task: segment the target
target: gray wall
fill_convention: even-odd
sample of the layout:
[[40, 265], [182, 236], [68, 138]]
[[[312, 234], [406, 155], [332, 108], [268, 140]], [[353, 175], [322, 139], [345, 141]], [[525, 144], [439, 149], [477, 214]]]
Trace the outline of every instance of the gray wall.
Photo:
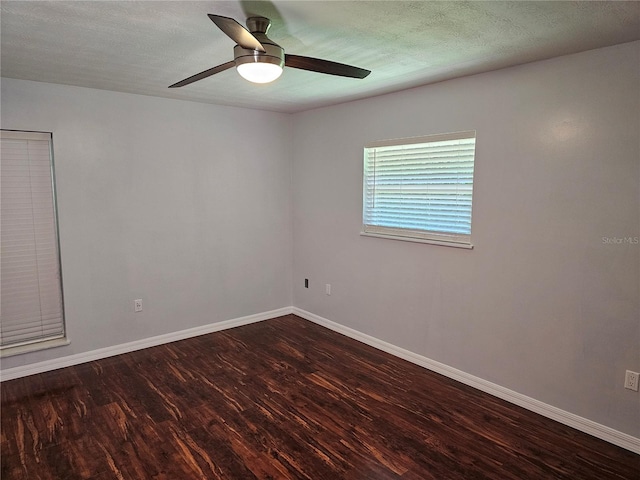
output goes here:
[[[2, 128], [52, 131], [58, 192], [59, 224], [69, 346], [2, 359], [3, 369], [101, 348], [292, 305], [291, 292], [290, 119], [287, 115], [40, 83], [2, 79]], [[133, 313], [133, 299], [143, 298], [144, 312]]]
[[[640, 237], [640, 41], [446, 82], [371, 99], [302, 113], [295, 116], [293, 158], [294, 306], [560, 408], [630, 434], [640, 436], [640, 395], [622, 388], [625, 369], [640, 371], [640, 244], [604, 244], [603, 237]], [[360, 236], [362, 196], [362, 147], [375, 140], [477, 129], [476, 171], [474, 193], [472, 251]], [[332, 296], [325, 296], [324, 284], [332, 284]], [[302, 279], [310, 278], [310, 288], [305, 290]]]

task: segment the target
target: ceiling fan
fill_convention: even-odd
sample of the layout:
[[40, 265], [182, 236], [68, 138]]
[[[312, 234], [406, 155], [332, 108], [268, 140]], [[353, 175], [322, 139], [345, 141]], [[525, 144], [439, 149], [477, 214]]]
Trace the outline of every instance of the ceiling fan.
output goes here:
[[271, 25], [271, 21], [267, 18], [258, 16], [248, 18], [246, 22], [248, 30], [231, 18], [212, 14], [208, 14], [209, 18], [228, 36], [236, 43], [234, 50], [234, 60], [227, 62], [194, 75], [172, 85], [168, 88], [181, 87], [203, 79], [226, 70], [235, 66], [239, 74], [244, 78], [255, 83], [266, 83], [276, 80], [281, 74], [284, 66], [326, 74], [361, 79], [370, 74], [369, 70], [321, 59], [295, 55], [285, 54], [284, 49], [267, 37], [267, 33]]

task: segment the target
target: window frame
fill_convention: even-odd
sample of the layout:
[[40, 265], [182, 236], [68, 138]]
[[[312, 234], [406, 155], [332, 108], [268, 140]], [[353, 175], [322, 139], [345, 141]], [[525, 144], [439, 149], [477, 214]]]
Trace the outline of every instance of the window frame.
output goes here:
[[54, 237], [52, 246], [56, 249], [54, 255], [57, 266], [56, 275], [59, 292], [60, 322], [61, 332], [45, 336], [36, 337], [6, 344], [0, 344], [0, 358], [57, 347], [70, 344], [67, 334], [67, 330], [64, 299], [64, 288], [63, 283], [58, 214], [56, 180], [53, 141], [53, 132], [48, 132], [4, 129], [0, 129], [0, 136], [4, 139], [33, 140], [48, 141], [49, 172], [51, 185], [51, 200], [53, 229], [52, 233]]
[[[362, 192], [362, 225], [360, 235], [365, 236], [453, 247], [467, 249], [473, 249], [471, 238], [471, 226], [473, 206], [473, 194], [475, 179], [475, 169], [477, 134], [475, 130], [413, 137], [400, 138], [373, 142], [364, 146], [363, 153]], [[473, 156], [469, 197], [470, 202], [469, 211], [469, 233], [444, 232], [432, 230], [378, 225], [367, 223], [368, 189], [368, 182], [370, 178], [368, 172], [369, 152], [380, 147], [401, 147], [447, 141], [466, 140], [473, 139]]]

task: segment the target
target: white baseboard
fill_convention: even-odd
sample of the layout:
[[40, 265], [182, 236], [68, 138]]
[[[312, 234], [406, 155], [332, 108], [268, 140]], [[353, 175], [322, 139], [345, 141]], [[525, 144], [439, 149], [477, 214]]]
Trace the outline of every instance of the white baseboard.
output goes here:
[[292, 313], [320, 325], [388, 353], [465, 384], [521, 407], [598, 438], [636, 453], [640, 453], [640, 439], [558, 408], [488, 381], [441, 363], [396, 346], [296, 307], [292, 307]]
[[75, 365], [193, 337], [262, 321], [292, 313], [305, 319], [408, 361], [541, 415], [636, 453], [640, 453], [640, 439], [534, 399], [449, 366], [396, 346], [296, 307], [286, 307], [279, 309], [188, 329], [82, 353], [8, 369], [0, 370], [0, 382]]
[[104, 348], [22, 366], [0, 370], [0, 382], [75, 365], [155, 346], [236, 327], [258, 322], [292, 313], [292, 307], [285, 307], [279, 309], [210, 324], [152, 337]]

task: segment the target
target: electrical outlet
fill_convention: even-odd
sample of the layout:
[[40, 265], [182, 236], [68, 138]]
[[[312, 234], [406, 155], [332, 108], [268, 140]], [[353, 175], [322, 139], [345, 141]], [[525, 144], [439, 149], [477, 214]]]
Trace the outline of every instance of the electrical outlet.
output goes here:
[[138, 299], [134, 300], [134, 311], [137, 312], [141, 312], [143, 307], [142, 304], [142, 299]]
[[640, 373], [627, 370], [625, 376], [625, 380], [624, 387], [637, 392], [639, 388], [639, 379]]
[[325, 289], [325, 291], [326, 295], [331, 295], [331, 286], [330, 284], [326, 284]]

